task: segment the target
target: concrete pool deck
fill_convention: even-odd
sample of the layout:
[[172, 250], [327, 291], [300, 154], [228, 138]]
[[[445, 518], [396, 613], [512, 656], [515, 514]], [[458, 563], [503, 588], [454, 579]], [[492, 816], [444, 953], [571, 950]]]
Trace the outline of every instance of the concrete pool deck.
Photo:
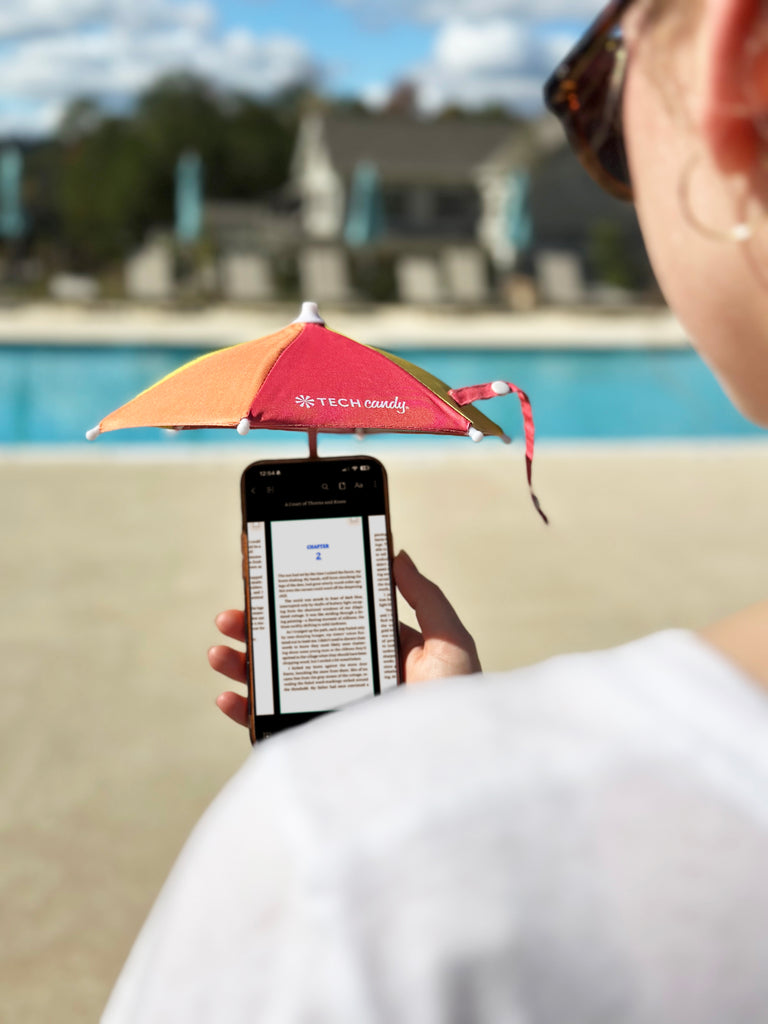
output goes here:
[[[373, 346], [406, 348], [434, 346], [466, 348], [470, 344], [505, 348], [546, 346], [601, 348], [632, 347], [678, 347], [687, 345], [686, 335], [674, 317], [664, 308], [631, 308], [618, 312], [600, 311], [540, 310], [525, 314], [501, 310], [431, 310], [400, 305], [382, 305], [366, 309], [321, 307], [321, 312], [335, 330]], [[185, 312], [173, 309], [115, 305], [89, 308], [41, 303], [6, 307], [0, 310], [0, 344], [16, 343], [109, 344], [159, 343], [211, 347], [234, 344], [274, 332], [298, 316], [298, 306], [291, 304], [248, 309], [223, 305], [206, 307]]]
[[[210, 799], [248, 754], [247, 737], [215, 710], [216, 679], [205, 663], [205, 649], [216, 640], [214, 613], [241, 603], [238, 480], [247, 456], [206, 452], [171, 460], [132, 454], [89, 456], [50, 450], [0, 455], [3, 690], [0, 754], [0, 903], [3, 907], [0, 970], [4, 1018], [17, 1024], [45, 1021], [73, 1024], [96, 1019], [132, 940], [188, 831]], [[460, 441], [431, 453], [382, 452], [389, 472], [395, 544], [406, 547], [422, 570], [442, 585], [475, 635], [487, 670], [513, 667], [565, 651], [612, 645], [666, 626], [698, 626], [767, 595], [765, 510], [768, 506], [768, 444], [541, 446], [535, 469], [535, 485], [553, 526], [542, 525], [527, 499], [521, 447], [465, 446]]]

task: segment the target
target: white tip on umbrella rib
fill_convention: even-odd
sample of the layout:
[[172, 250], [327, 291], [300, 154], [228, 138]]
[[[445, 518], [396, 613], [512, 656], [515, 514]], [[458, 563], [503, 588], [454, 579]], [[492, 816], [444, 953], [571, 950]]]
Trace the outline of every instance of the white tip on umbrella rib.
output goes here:
[[500, 380], [492, 383], [491, 387], [494, 394], [500, 396], [508, 394], [511, 390], [509, 386], [506, 382]]
[[251, 428], [249, 419], [247, 417], [242, 419], [237, 426], [236, 429], [239, 435], [244, 436], [248, 434]]
[[95, 440], [100, 434], [101, 430], [99, 426], [95, 426], [87, 431], [85, 434], [86, 439], [89, 441]]
[[325, 320], [320, 316], [317, 303], [309, 301], [302, 302], [300, 314], [292, 323], [312, 323], [325, 326]]
[[477, 443], [483, 440], [484, 436], [483, 432], [475, 428], [470, 426], [468, 431], [468, 435], [473, 442]]

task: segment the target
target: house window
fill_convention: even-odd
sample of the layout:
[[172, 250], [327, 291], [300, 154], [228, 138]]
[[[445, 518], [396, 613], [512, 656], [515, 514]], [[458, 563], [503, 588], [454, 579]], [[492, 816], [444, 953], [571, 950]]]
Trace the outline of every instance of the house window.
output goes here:
[[458, 237], [472, 237], [475, 232], [476, 224], [480, 211], [477, 192], [474, 188], [467, 186], [459, 186], [450, 188], [446, 187], [436, 190], [435, 197], [435, 222], [438, 233]]
[[466, 197], [457, 190], [448, 191], [444, 190], [437, 193], [436, 200], [436, 216], [438, 220], [445, 221], [454, 221], [460, 218], [466, 208]]
[[404, 225], [408, 223], [407, 210], [407, 197], [405, 188], [390, 187], [383, 190], [383, 200], [385, 212], [385, 219], [388, 231], [393, 234], [399, 235], [404, 233]]
[[383, 194], [388, 232], [395, 236], [418, 238], [474, 238], [479, 210], [479, 200], [475, 189], [470, 186], [447, 187], [424, 184], [416, 186], [390, 186], [385, 188]]

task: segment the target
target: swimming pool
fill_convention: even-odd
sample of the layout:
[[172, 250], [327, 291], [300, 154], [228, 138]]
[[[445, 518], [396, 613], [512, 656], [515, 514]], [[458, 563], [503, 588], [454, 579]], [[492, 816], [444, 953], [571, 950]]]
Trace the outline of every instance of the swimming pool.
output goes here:
[[[730, 405], [715, 380], [693, 351], [684, 348], [644, 349], [594, 349], [538, 348], [507, 350], [468, 347], [464, 349], [412, 348], [398, 353], [456, 387], [500, 379], [511, 380], [528, 392], [533, 404], [538, 436], [540, 440], [725, 438], [765, 436], [765, 432], [744, 420]], [[145, 387], [202, 352], [199, 348], [164, 345], [1, 344], [0, 348], [0, 444], [85, 444], [84, 431]], [[156, 429], [116, 432], [99, 438], [98, 444], [204, 445], [214, 443], [244, 443], [233, 431], [208, 430], [184, 432], [173, 439]], [[521, 436], [519, 405], [509, 397], [480, 405], [512, 438]], [[292, 436], [269, 430], [270, 443]], [[409, 435], [408, 444], [429, 442]]]

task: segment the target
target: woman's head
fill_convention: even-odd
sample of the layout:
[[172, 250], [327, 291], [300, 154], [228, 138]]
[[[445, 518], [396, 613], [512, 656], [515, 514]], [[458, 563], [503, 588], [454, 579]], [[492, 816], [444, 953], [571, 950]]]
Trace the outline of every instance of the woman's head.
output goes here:
[[[656, 275], [670, 305], [737, 405], [751, 418], [768, 425], [768, 4], [763, 0], [614, 0], [603, 15], [613, 18], [624, 42], [622, 118], [611, 112], [604, 124], [621, 125], [628, 159], [627, 177]], [[609, 36], [587, 55], [597, 60], [591, 69], [599, 71], [604, 52], [614, 53]], [[589, 109], [570, 96], [566, 119], [572, 110], [578, 118]]]
[[659, 283], [704, 358], [708, 361], [735, 402], [749, 417], [768, 425], [768, 183], [766, 123], [768, 95], [761, 77], [761, 62], [768, 58], [768, 14], [761, 0], [659, 0], [649, 8], [637, 0], [624, 19], [628, 59], [623, 108], [627, 150], [637, 212]]

